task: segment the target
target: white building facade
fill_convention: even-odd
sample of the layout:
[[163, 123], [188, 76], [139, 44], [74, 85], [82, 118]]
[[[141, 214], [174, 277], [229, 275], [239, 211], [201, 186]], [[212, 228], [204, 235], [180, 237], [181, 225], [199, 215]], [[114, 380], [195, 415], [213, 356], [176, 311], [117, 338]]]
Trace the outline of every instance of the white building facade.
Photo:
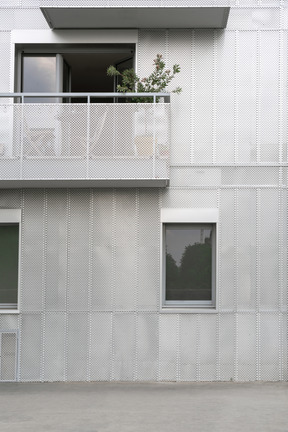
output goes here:
[[[287, 304], [287, 51], [288, 8], [286, 0], [153, 0], [149, 1], [115, 0], [1, 0], [0, 12], [0, 262], [0, 381], [274, 381], [287, 380]], [[182, 94], [163, 95], [159, 102], [141, 104], [119, 99], [113, 93], [113, 80], [107, 80], [105, 69], [109, 64], [135, 67], [139, 76], [148, 76], [157, 53], [162, 54], [167, 66], [180, 63], [181, 71], [170, 86], [182, 86]], [[188, 271], [184, 271], [185, 252], [197, 249], [196, 258], [188, 258]], [[44, 96], [33, 97], [32, 92], [53, 94], [50, 99]]]

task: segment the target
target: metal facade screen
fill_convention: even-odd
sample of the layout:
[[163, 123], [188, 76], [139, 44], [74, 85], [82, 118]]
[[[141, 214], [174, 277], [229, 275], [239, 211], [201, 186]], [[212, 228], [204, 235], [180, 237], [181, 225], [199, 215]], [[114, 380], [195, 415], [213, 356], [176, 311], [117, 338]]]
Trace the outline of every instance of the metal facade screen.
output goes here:
[[[1, 348], [0, 380], [43, 381], [219, 381], [287, 380], [287, 101], [285, 95], [287, 84], [287, 8], [283, 1], [236, 0], [230, 3], [231, 9], [226, 29], [141, 29], [137, 34], [137, 69], [140, 76], [145, 76], [151, 71], [153, 56], [162, 53], [168, 65], [181, 64], [181, 72], [174, 82], [183, 88], [181, 95], [171, 95], [171, 139], [168, 188], [127, 187], [99, 188], [95, 187], [35, 188], [1, 188], [0, 207], [4, 209], [22, 209], [19, 299], [19, 313], [0, 311]], [[208, 310], [163, 310], [161, 299], [161, 212], [162, 208], [177, 209], [216, 209], [219, 213], [217, 251], [216, 305]], [[51, 32], [35, 0], [1, 1], [0, 16], [0, 92], [5, 93], [13, 90], [11, 83], [14, 79], [12, 44], [16, 31], [37, 30]], [[0, 132], [0, 149], [12, 142], [17, 156], [12, 161], [19, 165], [20, 156], [17, 152], [18, 126], [25, 117], [29, 126], [38, 118], [56, 122], [60, 108], [69, 111], [70, 106], [25, 104], [23, 111], [9, 102], [6, 111], [13, 110], [17, 122], [1, 122], [8, 127]], [[34, 178], [42, 174], [41, 160], [25, 140], [30, 156], [23, 160], [23, 173], [30, 175], [34, 163]], [[75, 144], [70, 149], [78, 166], [71, 168], [71, 175], [87, 167], [82, 148]], [[54, 156], [51, 160], [51, 175], [61, 176], [66, 168]], [[103, 155], [110, 152], [113, 130], [106, 128]], [[87, 120], [87, 105], [74, 105], [84, 126]], [[134, 155], [127, 155], [131, 177], [139, 173]], [[119, 122], [125, 122], [134, 108], [119, 107]], [[127, 128], [117, 135], [122, 144], [116, 151], [131, 151], [125, 147]], [[12, 174], [12, 167], [0, 172], [1, 180]], [[72, 136], [82, 131], [75, 122]], [[213, 0], [204, 2], [220, 5], [224, 2]], [[97, 105], [92, 109], [104, 112], [105, 108]], [[16, 331], [20, 333], [17, 350]], [[0, 159], [8, 163], [2, 153]], [[112, 111], [106, 117], [112, 119]]]

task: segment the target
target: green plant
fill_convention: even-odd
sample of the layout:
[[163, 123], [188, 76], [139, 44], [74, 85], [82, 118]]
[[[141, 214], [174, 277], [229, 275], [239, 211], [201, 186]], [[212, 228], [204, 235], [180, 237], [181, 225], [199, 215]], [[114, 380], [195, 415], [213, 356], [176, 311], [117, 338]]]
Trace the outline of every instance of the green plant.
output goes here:
[[[112, 65], [107, 68], [107, 76], [121, 76], [122, 80], [121, 84], [117, 85], [117, 91], [124, 93], [144, 92], [142, 93], [150, 92], [157, 93], [165, 91], [165, 90], [176, 74], [180, 72], [180, 67], [178, 64], [174, 64], [172, 70], [165, 69], [166, 65], [161, 54], [157, 54], [156, 58], [153, 63], [154, 69], [152, 73], [148, 77], [142, 78], [138, 77], [134, 69], [127, 69], [122, 72], [119, 71]], [[131, 99], [134, 102], [153, 102], [153, 97], [141, 98], [136, 97]], [[177, 87], [171, 92], [179, 94], [183, 90], [179, 87]]]

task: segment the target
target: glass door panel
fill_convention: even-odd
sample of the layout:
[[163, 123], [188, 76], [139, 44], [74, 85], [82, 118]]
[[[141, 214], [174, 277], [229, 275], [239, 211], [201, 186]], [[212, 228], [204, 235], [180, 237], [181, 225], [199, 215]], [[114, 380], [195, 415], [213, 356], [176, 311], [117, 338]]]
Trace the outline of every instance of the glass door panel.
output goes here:
[[[22, 92], [40, 93], [45, 92], [57, 92], [56, 65], [56, 55], [47, 56], [29, 55], [23, 55], [22, 60]], [[34, 103], [38, 103], [43, 102], [48, 103], [55, 102], [55, 98], [50, 98], [26, 97], [24, 102]]]

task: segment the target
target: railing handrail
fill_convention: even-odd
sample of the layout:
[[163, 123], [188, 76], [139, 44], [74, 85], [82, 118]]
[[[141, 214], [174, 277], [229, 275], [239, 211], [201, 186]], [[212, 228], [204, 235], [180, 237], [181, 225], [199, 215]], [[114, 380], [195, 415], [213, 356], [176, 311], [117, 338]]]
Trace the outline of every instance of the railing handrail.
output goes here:
[[77, 98], [86, 97], [87, 101], [91, 98], [123, 98], [148, 97], [152, 97], [155, 102], [157, 97], [164, 97], [164, 102], [170, 102], [170, 93], [160, 92], [140, 92], [134, 93], [130, 92], [126, 93], [110, 92], [53, 92], [49, 93], [45, 92], [11, 92], [9, 93], [0, 93], [0, 98], [20, 98], [23, 102], [25, 97], [44, 98], [66, 98], [73, 97]]

